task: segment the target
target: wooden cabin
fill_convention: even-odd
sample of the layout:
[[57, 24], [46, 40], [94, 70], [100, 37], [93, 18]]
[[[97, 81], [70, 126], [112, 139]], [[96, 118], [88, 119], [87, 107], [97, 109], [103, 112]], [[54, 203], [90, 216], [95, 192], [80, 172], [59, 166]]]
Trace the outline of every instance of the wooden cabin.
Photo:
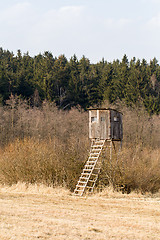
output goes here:
[[109, 109], [103, 108], [91, 108], [93, 109], [89, 109], [89, 138], [94, 139], [110, 140], [115, 141], [121, 141], [123, 137], [122, 118], [122, 113], [121, 113], [116, 110], [108, 108]]

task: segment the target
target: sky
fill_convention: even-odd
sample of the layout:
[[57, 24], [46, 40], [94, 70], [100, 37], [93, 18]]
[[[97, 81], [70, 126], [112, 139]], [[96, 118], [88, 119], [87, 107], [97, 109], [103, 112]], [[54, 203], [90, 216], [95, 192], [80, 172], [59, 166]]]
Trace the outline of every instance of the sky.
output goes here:
[[107, 61], [112, 61], [117, 59], [121, 60], [126, 53], [129, 60], [135, 57], [142, 60], [144, 58], [148, 62], [155, 57], [160, 61], [160, 0], [0, 0], [0, 46], [5, 50], [12, 51], [15, 55], [19, 48], [23, 54], [28, 52], [31, 57], [47, 51], [51, 52], [55, 58], [64, 53], [68, 60], [75, 54], [79, 60], [83, 55], [88, 58], [93, 63], [99, 62], [103, 58]]

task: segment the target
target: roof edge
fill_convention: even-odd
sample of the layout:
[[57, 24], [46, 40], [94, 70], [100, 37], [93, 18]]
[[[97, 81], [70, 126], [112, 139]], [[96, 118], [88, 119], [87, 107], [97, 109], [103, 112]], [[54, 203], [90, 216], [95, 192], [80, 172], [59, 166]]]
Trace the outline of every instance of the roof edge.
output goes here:
[[112, 110], [117, 112], [123, 114], [123, 113], [115, 109], [111, 108], [102, 108], [98, 107], [100, 108], [89, 108], [86, 110]]

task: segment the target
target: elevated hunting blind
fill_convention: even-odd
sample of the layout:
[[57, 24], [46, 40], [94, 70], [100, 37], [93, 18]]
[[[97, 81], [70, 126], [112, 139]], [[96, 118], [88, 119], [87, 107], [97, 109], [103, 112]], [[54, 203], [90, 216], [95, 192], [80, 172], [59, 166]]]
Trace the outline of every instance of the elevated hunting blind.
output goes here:
[[94, 139], [110, 140], [115, 141], [121, 141], [123, 137], [122, 120], [122, 113], [118, 112], [118, 111], [113, 109], [99, 108], [96, 109], [92, 108], [94, 109], [89, 109], [89, 138]]
[[103, 165], [103, 158], [102, 153], [103, 149], [109, 148], [110, 161], [112, 161], [112, 146], [113, 146], [116, 154], [116, 146], [115, 141], [119, 145], [120, 142], [120, 146], [119, 151], [121, 148], [123, 136], [122, 118], [122, 114], [116, 110], [108, 108], [93, 108], [89, 110], [89, 138], [92, 140], [90, 152], [88, 159], [79, 178], [78, 182], [74, 191], [74, 195], [82, 196], [86, 191], [93, 192], [96, 182], [100, 173], [100, 171]]

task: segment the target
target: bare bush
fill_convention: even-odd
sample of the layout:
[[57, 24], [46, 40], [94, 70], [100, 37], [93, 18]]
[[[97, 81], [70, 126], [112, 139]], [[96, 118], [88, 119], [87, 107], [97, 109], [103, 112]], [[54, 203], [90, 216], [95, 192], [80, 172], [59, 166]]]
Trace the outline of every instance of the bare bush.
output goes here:
[[0, 184], [7, 184], [11, 185], [20, 181], [28, 183], [41, 183], [45, 184], [49, 186], [55, 186], [59, 185], [69, 187], [67, 188], [73, 189], [78, 177], [79, 172], [83, 162], [82, 156], [78, 148], [64, 150], [63, 143], [55, 146], [53, 141], [39, 141], [33, 138], [30, 138], [21, 140], [16, 140], [11, 144], [10, 144], [1, 151], [0, 164]]

